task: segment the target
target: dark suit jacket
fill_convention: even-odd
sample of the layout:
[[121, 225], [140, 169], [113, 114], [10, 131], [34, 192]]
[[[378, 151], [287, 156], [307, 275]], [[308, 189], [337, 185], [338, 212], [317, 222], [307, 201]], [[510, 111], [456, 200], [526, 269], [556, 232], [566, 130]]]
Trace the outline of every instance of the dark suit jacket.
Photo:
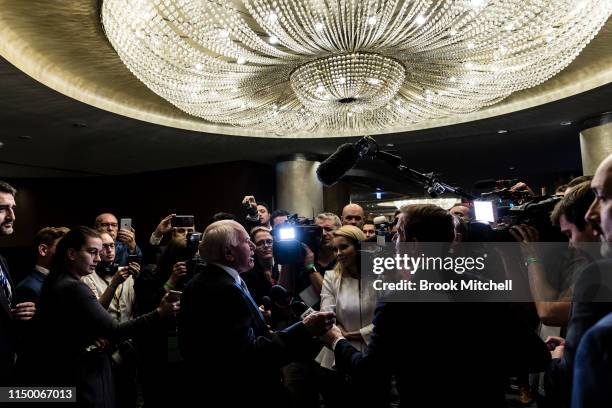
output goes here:
[[612, 311], [612, 262], [608, 260], [601, 260], [588, 265], [579, 275], [575, 284], [570, 320], [568, 324], [564, 354], [563, 358], [552, 360], [548, 372], [546, 395], [552, 405], [559, 407], [568, 407], [571, 401], [572, 377], [577, 348], [584, 334], [601, 319]]
[[[279, 406], [282, 392], [278, 370], [309, 348], [311, 337], [303, 324], [298, 323], [283, 331], [272, 334], [267, 327], [256, 306], [228, 273], [215, 265], [202, 266], [184, 290], [181, 299], [181, 311], [178, 317], [179, 337], [179, 347], [188, 369], [188, 377], [193, 380], [184, 391], [194, 393], [195, 401], [200, 401], [207, 395], [215, 395], [214, 400], [229, 406]], [[208, 379], [202, 382], [204, 376]]]
[[576, 356], [573, 380], [574, 387], [572, 394], [572, 408], [583, 408], [612, 407], [612, 391], [610, 387], [612, 383], [612, 312], [590, 329], [586, 333], [580, 343]]
[[[15, 323], [10, 313], [11, 306], [8, 304], [8, 300], [5, 295], [4, 291], [0, 290], [0, 385], [8, 385], [11, 377], [14, 362], [15, 344]], [[0, 257], [0, 264], [8, 279], [13, 291], [13, 298], [15, 295], [15, 287], [12, 283], [6, 261], [1, 255]]]
[[37, 270], [35, 268], [31, 273], [22, 280], [17, 286], [15, 290], [16, 293], [17, 303], [26, 302], [31, 302], [38, 303], [38, 300], [43, 283], [46, 276]]
[[551, 358], [544, 344], [537, 335], [516, 318], [506, 304], [498, 303], [388, 303], [379, 305], [375, 313], [373, 335], [365, 353], [358, 352], [346, 339], [338, 342], [335, 349], [336, 367], [362, 381], [369, 376], [376, 378], [392, 373], [396, 375], [400, 397], [400, 406], [414, 408], [422, 407], [463, 406], [488, 408], [505, 407], [505, 382], [509, 376], [543, 369]]

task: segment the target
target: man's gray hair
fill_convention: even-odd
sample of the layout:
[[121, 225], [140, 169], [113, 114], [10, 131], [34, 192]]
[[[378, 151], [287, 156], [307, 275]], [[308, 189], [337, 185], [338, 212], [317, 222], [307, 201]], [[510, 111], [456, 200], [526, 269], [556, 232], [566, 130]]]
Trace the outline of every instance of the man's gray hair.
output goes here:
[[245, 228], [237, 222], [232, 220], [220, 220], [209, 225], [205, 230], [199, 248], [200, 255], [206, 262], [220, 262], [224, 261], [224, 248], [231, 246], [235, 246], [239, 245], [239, 232]]
[[328, 212], [323, 212], [325, 213], [318, 214], [315, 219], [316, 221], [320, 221], [331, 220], [334, 224], [336, 228], [340, 228], [342, 224], [340, 219], [336, 214]]

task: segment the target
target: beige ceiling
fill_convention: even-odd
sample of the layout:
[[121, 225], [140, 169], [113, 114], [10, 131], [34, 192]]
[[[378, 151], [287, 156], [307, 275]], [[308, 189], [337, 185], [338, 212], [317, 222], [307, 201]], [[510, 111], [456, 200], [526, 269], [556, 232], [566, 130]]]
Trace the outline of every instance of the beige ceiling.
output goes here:
[[[105, 37], [99, 19], [99, 0], [50, 1], [46, 0], [0, 0], [0, 55], [24, 72], [45, 85], [77, 100], [114, 113], [160, 125], [209, 133], [244, 136], [275, 137], [279, 136], [261, 132], [210, 123], [187, 115], [152, 92], [136, 79], [123, 64]], [[499, 104], [475, 113], [457, 118], [433, 120], [409, 127], [387, 129], [385, 133], [395, 133], [444, 126], [488, 118], [540, 105], [593, 89], [612, 81], [612, 19], [570, 66], [554, 78], [537, 87], [516, 94]], [[331, 135], [328, 130], [315, 133], [294, 134], [290, 137], [316, 137], [349, 136], [349, 133]]]

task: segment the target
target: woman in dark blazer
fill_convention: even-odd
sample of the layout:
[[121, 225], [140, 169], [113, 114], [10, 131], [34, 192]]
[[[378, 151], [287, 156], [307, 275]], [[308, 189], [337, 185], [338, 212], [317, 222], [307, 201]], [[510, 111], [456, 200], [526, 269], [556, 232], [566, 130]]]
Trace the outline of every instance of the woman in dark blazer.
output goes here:
[[150, 326], [158, 324], [161, 319], [179, 310], [178, 303], [168, 303], [164, 298], [156, 310], [127, 322], [119, 323], [111, 317], [80, 278], [93, 272], [100, 259], [99, 254], [102, 248], [102, 242], [97, 232], [87, 227], [77, 227], [68, 232], [58, 244], [51, 271], [44, 284], [41, 292], [37, 325], [39, 334], [35, 348], [39, 351], [37, 369], [41, 377], [39, 383], [46, 386], [55, 385], [76, 386], [77, 406], [82, 407], [110, 408], [115, 406], [110, 354], [106, 345], [144, 331]]

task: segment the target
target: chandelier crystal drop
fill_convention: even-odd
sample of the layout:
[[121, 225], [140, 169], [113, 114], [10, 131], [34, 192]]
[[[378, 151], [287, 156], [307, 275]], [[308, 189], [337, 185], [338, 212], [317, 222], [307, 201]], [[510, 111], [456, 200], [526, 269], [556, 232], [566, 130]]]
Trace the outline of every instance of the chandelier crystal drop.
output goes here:
[[497, 103], [515, 92], [538, 85], [563, 70], [597, 34], [612, 12], [612, 0], [226, 0], [102, 0], [102, 23], [107, 36], [124, 64], [151, 90], [185, 112], [213, 123], [247, 128], [282, 135], [308, 131], [328, 131], [335, 134], [360, 134], [411, 125], [422, 121], [466, 114]]

